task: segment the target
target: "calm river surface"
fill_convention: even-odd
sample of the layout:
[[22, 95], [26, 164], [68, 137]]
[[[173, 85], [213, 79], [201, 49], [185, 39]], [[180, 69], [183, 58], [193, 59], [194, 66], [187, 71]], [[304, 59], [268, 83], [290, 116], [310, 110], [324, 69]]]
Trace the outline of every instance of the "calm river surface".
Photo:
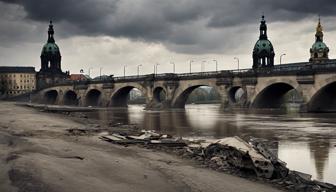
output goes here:
[[157, 111], [145, 111], [143, 106], [137, 105], [131, 105], [126, 109], [115, 109], [106, 111], [90, 112], [89, 117], [100, 119], [102, 123], [113, 123], [136, 124], [143, 129], [147, 129], [156, 130], [161, 132], [179, 136], [197, 138], [209, 138], [213, 139], [231, 136], [252, 136], [278, 142], [277, 150], [279, 158], [287, 163], [288, 168], [311, 174], [315, 180], [316, 179], [336, 184], [336, 114], [282, 114], [270, 113], [266, 114], [238, 113], [233, 113], [223, 112], [219, 109], [219, 105], [213, 104], [209, 105], [187, 105], [185, 110]]

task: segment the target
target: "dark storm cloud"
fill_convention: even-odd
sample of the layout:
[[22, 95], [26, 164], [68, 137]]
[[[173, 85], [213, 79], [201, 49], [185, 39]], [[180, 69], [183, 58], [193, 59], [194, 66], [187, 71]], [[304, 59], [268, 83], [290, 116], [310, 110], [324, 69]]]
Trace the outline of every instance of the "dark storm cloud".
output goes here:
[[247, 24], [256, 24], [256, 29], [258, 24], [258, 18], [264, 11], [268, 21], [296, 21], [313, 15], [332, 16], [336, 15], [336, 0], [283, 0], [279, 1], [265, 0], [0, 0], [7, 3], [17, 4], [22, 6], [27, 14], [27, 18], [34, 21], [46, 22], [50, 19], [68, 24], [72, 26], [65, 35], [74, 36], [79, 34], [92, 36], [103, 35], [107, 35], [117, 37], [123, 37], [151, 42], [156, 41], [162, 42], [167, 45], [175, 45], [173, 47], [180, 45], [187, 48], [191, 45], [196, 45], [202, 43], [206, 45], [207, 37], [214, 47], [206, 46], [207, 50], [215, 49], [219, 48], [215, 41], [216, 36], [210, 37], [203, 33], [207, 33], [207, 29], [223, 29], [222, 35], [226, 37], [225, 28], [238, 27]]

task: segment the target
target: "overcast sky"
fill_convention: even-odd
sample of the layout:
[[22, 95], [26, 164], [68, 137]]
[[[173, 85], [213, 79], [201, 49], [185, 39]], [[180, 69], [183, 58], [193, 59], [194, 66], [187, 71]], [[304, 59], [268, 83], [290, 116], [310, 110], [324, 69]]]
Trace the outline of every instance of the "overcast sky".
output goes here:
[[153, 73], [153, 65], [159, 62], [158, 73], [172, 72], [173, 68], [171, 62], [176, 63], [176, 71], [180, 73], [189, 71], [189, 61], [193, 60], [192, 71], [201, 71], [201, 62], [205, 61], [207, 71], [215, 71], [215, 64], [214, 59], [218, 61], [218, 69], [237, 69], [237, 63], [233, 58], [238, 57], [240, 61], [240, 68], [250, 68], [252, 64], [252, 50], [259, 35], [260, 16], [264, 13], [268, 24], [268, 36], [273, 44], [276, 53], [275, 62], [279, 64], [279, 56], [285, 52], [284, 62], [296, 62], [309, 61], [309, 49], [313, 43], [318, 17], [320, 13], [324, 32], [324, 39], [330, 50], [329, 58], [336, 58], [336, 0], [283, 0], [279, 1], [261, 0], [0, 0], [0, 66], [36, 66], [36, 71], [40, 69], [40, 55], [42, 47], [47, 40], [48, 23], [51, 18], [54, 22], [55, 40], [61, 50], [62, 58], [62, 69], [77, 73], [82, 69], [87, 73], [90, 67], [92, 76], [99, 75], [99, 70], [102, 66], [102, 74], [123, 75], [123, 69], [126, 64], [126, 75], [135, 75], [137, 71], [137, 65], [142, 64], [140, 74]]

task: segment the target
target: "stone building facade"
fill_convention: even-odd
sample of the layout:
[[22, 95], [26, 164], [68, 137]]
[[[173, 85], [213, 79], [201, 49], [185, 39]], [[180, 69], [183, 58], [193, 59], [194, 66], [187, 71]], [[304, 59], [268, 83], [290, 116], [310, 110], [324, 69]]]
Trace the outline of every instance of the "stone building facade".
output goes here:
[[35, 68], [33, 67], [7, 67], [1, 66], [0, 69], [0, 93], [1, 97], [10, 97], [19, 95], [31, 92], [36, 89], [36, 75]]

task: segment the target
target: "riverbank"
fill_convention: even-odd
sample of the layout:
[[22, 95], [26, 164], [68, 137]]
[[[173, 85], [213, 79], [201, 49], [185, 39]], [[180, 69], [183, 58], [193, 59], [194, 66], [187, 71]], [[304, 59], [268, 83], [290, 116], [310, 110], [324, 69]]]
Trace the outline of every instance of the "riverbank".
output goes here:
[[61, 114], [40, 112], [34, 109], [15, 105], [14, 103], [0, 102], [0, 152], [1, 156], [0, 171], [0, 191], [9, 192], [15, 191], [24, 192], [60, 191], [64, 192], [83, 191], [186, 191], [280, 191], [267, 184], [259, 182], [253, 182], [245, 179], [203, 168], [194, 162], [187, 160], [162, 152], [131, 146], [126, 148], [122, 146], [114, 145], [100, 140], [97, 135], [87, 136], [69, 136], [67, 129], [85, 129], [100, 125], [90, 124], [89, 122], [81, 123], [80, 118], [76, 121]]

